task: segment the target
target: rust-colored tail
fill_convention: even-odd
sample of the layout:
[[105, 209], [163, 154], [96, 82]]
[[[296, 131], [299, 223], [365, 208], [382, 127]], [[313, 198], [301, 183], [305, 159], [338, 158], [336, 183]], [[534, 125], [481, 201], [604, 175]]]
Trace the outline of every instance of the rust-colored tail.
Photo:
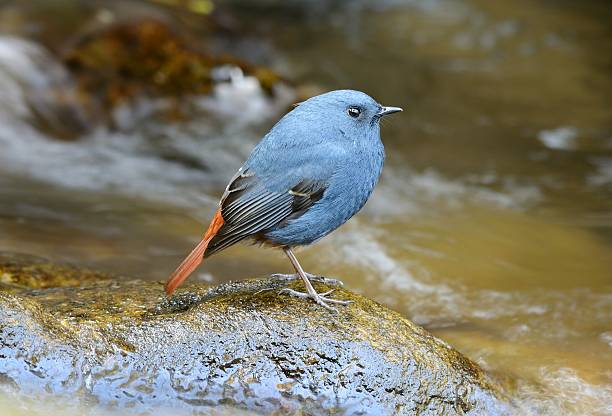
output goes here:
[[210, 242], [224, 224], [224, 220], [221, 213], [221, 210], [218, 210], [215, 215], [202, 239], [187, 257], [186, 257], [172, 274], [166, 283], [165, 288], [166, 294], [169, 296], [180, 286], [199, 265], [203, 261], [205, 252]]

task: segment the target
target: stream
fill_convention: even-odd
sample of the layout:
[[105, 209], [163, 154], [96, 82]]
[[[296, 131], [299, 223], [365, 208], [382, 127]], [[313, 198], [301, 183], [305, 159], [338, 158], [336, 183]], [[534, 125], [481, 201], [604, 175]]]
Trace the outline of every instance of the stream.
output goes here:
[[[229, 179], [261, 137], [303, 92], [350, 88], [363, 90], [385, 105], [404, 107], [404, 112], [386, 120], [380, 128], [387, 158], [381, 181], [364, 210], [336, 232], [315, 245], [296, 252], [306, 271], [342, 279], [347, 287], [397, 310], [471, 358], [504, 384], [523, 415], [612, 415], [612, 24], [612, 8], [605, 1], [517, 0], [512, 2], [477, 0], [400, 0], [341, 2], [303, 1], [194, 2], [202, 6], [188, 11], [181, 1], [85, 2], [5, 1], [0, 7], [0, 232], [0, 249], [27, 253], [149, 280], [165, 280], [202, 234]], [[111, 114], [113, 120], [90, 121], [73, 108], [66, 122], [66, 110], [57, 106], [76, 94], [76, 79], [59, 57], [73, 34], [96, 22], [120, 19], [122, 7], [128, 16], [165, 16], [214, 54], [226, 53], [279, 72], [291, 84], [271, 97], [249, 76], [236, 71], [210, 94], [189, 97], [193, 110], [170, 121], [154, 112], [168, 100], [141, 95], [137, 105], [117, 106]], [[216, 283], [292, 270], [282, 252], [239, 244], [207, 260], [191, 279]], [[216, 36], [201, 28], [209, 10], [212, 6], [224, 31]]]

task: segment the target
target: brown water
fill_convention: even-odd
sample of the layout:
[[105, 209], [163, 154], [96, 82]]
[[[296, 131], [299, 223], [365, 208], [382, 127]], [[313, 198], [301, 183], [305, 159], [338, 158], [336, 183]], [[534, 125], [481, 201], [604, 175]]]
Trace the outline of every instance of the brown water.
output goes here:
[[[323, 6], [318, 2], [276, 8], [250, 7], [232, 11], [232, 25], [243, 35], [213, 45], [275, 68], [297, 82], [318, 85], [325, 89], [352, 87], [366, 91], [387, 105], [403, 106], [406, 112], [389, 120], [381, 129], [389, 158], [380, 185], [362, 213], [327, 239], [298, 254], [307, 270], [341, 278], [348, 287], [396, 309], [464, 352], [508, 385], [523, 414], [561, 415], [612, 414], [612, 29], [612, 8], [607, 2], [444, 0], [421, 1], [356, 2], [349, 5]], [[18, 87], [0, 108], [0, 214], [0, 249], [27, 252], [150, 279], [165, 279], [202, 232], [226, 181], [261, 134], [271, 126], [279, 113], [249, 119], [246, 109], [219, 126], [199, 118], [169, 125], [152, 120], [127, 132], [112, 132], [102, 128], [75, 143], [58, 142], [34, 127], [9, 104], [19, 102]], [[200, 269], [198, 279], [216, 282], [290, 270], [288, 261], [277, 252], [239, 245], [211, 259]], [[26, 11], [17, 6], [0, 11], [0, 21], [11, 33], [29, 37], [51, 48], [63, 32], [51, 14], [45, 22], [35, 4]], [[179, 164], [162, 156], [169, 150], [196, 159], [207, 171]], [[71, 1], [56, 7], [72, 10]]]

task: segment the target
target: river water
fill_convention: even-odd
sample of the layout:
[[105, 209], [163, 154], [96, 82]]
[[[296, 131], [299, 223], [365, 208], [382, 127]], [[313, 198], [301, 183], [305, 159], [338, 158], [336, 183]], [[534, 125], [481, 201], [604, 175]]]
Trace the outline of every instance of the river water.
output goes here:
[[[311, 85], [316, 90], [351, 88], [366, 91], [384, 104], [403, 107], [405, 112], [388, 119], [381, 128], [388, 159], [381, 182], [361, 214], [323, 241], [298, 253], [306, 270], [343, 279], [346, 286], [403, 313], [475, 360], [504, 384], [524, 415], [612, 415], [612, 17], [612, 9], [607, 2], [446, 0], [371, 2], [247, 2], [246, 7], [224, 6], [225, 19], [240, 33], [206, 45], [273, 68], [299, 85]], [[146, 279], [164, 280], [204, 231], [226, 182], [260, 137], [270, 128], [292, 98], [291, 93], [273, 103], [244, 79], [235, 81], [235, 90], [217, 93], [217, 102], [198, 97], [208, 112], [170, 123], [151, 118], [119, 130], [100, 125], [74, 140], [58, 140], [55, 130], [34, 123], [31, 92], [34, 85], [43, 101], [45, 89], [71, 85], [70, 75], [54, 55], [83, 16], [109, 20], [122, 6], [70, 1], [56, 2], [54, 15], [45, 1], [38, 1], [26, 6], [19, 1], [0, 8], [0, 29], [9, 36], [0, 38], [0, 84], [4, 95], [0, 108], [0, 249], [25, 252]], [[194, 279], [218, 282], [292, 270], [283, 254], [250, 246], [236, 246], [208, 260]], [[199, 21], [169, 0], [150, 7], [193, 23]], [[133, 111], [118, 116], [133, 119]]]

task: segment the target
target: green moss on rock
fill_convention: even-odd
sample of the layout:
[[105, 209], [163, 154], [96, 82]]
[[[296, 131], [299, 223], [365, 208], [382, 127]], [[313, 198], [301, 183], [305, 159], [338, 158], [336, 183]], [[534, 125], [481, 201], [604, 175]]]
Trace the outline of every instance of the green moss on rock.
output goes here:
[[22, 254], [0, 252], [0, 289], [8, 291], [23, 288], [30, 288], [35, 289], [55, 287], [68, 287], [79, 286], [84, 283], [110, 279], [110, 275], [82, 268], [76, 268], [72, 266], [53, 263], [43, 258]]

